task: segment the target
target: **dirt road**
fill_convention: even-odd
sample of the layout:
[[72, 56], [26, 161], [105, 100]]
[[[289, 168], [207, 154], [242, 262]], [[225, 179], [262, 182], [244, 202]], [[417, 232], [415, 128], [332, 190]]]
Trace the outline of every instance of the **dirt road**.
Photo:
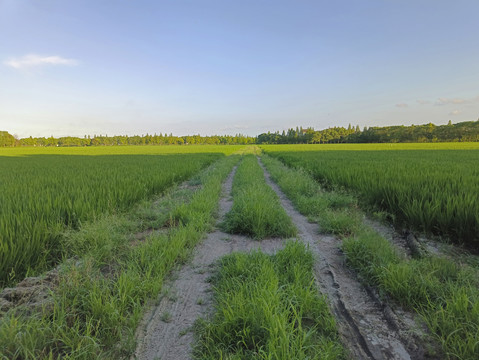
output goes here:
[[[207, 235], [206, 239], [197, 247], [192, 261], [174, 274], [171, 282], [166, 285], [166, 290], [160, 301], [159, 305], [153, 308], [146, 314], [138, 334], [138, 345], [134, 359], [151, 360], [155, 359], [168, 360], [182, 360], [191, 359], [191, 352], [193, 341], [192, 326], [196, 319], [207, 314], [212, 309], [212, 301], [209, 280], [214, 263], [221, 257], [235, 251], [242, 251], [246, 252], [258, 248], [267, 253], [274, 253], [283, 246], [284, 240], [280, 239], [269, 239], [259, 242], [243, 236], [228, 234], [217, 230]], [[235, 169], [233, 170], [223, 185], [223, 194], [219, 206], [219, 223], [227, 212], [231, 209], [232, 203], [230, 196]]]
[[[415, 321], [406, 313], [396, 313], [378, 299], [373, 292], [364, 288], [357, 279], [356, 275], [345, 266], [343, 254], [339, 250], [339, 241], [335, 237], [319, 235], [318, 225], [310, 223], [300, 214], [272, 180], [263, 166], [266, 180], [280, 198], [282, 205], [298, 229], [298, 239], [305, 242], [316, 256], [315, 275], [319, 288], [329, 299], [333, 313], [336, 317], [342, 339], [354, 359], [395, 359], [400, 360], [424, 358], [424, 353], [410, 333]], [[208, 281], [216, 261], [221, 257], [234, 251], [247, 251], [259, 248], [267, 253], [273, 253], [282, 248], [284, 241], [280, 239], [266, 239], [258, 242], [243, 236], [233, 235], [217, 230], [208, 235], [206, 239], [196, 248], [192, 261], [174, 274], [157, 306], [153, 307], [146, 315], [138, 332], [138, 345], [134, 359], [171, 359], [180, 360], [192, 358], [193, 333], [192, 328], [194, 321], [212, 311], [211, 287]], [[223, 195], [220, 201], [219, 223], [231, 208], [232, 202], [230, 195], [235, 168], [223, 185]]]

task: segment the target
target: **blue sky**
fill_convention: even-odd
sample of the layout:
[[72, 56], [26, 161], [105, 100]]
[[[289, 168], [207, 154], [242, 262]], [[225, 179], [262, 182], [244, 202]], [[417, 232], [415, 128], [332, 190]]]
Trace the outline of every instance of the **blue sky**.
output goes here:
[[479, 119], [479, 1], [405, 0], [272, 1], [258, 0], [185, 1], [103, 0], [0, 0], [0, 129], [20, 136], [108, 135], [157, 133], [192, 134], [256, 134], [299, 126], [321, 129], [333, 126], [382, 126], [396, 124], [445, 123]]

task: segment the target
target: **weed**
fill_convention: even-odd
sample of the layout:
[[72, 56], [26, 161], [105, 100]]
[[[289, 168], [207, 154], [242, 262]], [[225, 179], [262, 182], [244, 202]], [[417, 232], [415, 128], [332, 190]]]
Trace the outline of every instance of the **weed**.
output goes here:
[[172, 302], [176, 302], [177, 301], [179, 297], [177, 293], [174, 289], [169, 288], [164, 291], [164, 295], [168, 300]]
[[186, 335], [187, 333], [191, 331], [191, 329], [189, 328], [185, 328], [187, 329], [184, 329], [179, 332], [179, 336], [181, 337]]
[[160, 320], [166, 323], [168, 323], [172, 321], [172, 316], [170, 312], [166, 311], [164, 312], [160, 315]]
[[343, 241], [343, 248], [349, 263], [356, 269], [371, 283], [375, 284], [382, 292], [387, 294], [403, 306], [416, 310], [424, 319], [431, 330], [442, 344], [445, 352], [451, 359], [476, 359], [479, 355], [479, 348], [477, 344], [477, 336], [479, 332], [479, 291], [477, 287], [477, 271], [444, 258], [432, 257], [408, 260], [402, 259], [397, 255], [389, 242], [373, 232], [369, 232]]
[[358, 233], [363, 226], [363, 220], [362, 216], [360, 212], [352, 209], [340, 210], [336, 210], [324, 209], [320, 214], [318, 221], [320, 225], [321, 231], [342, 236], [342, 237]]

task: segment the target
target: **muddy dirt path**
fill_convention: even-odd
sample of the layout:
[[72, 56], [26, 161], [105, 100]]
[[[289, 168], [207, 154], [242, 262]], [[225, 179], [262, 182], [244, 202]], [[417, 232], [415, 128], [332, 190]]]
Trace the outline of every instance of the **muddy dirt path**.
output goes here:
[[[144, 317], [137, 334], [138, 344], [133, 359], [187, 360], [192, 358], [192, 347], [194, 339], [192, 328], [195, 320], [210, 313], [212, 309], [212, 298], [211, 287], [208, 280], [212, 273], [214, 263], [223, 256], [235, 251], [249, 251], [258, 248], [267, 253], [273, 253], [282, 248], [285, 240], [277, 239], [267, 239], [259, 242], [243, 236], [228, 234], [216, 229], [195, 249], [193, 260], [173, 274], [171, 281], [165, 285], [164, 293], [159, 301], [159, 305], [152, 308]], [[232, 200], [230, 195], [236, 167], [228, 177], [223, 186], [222, 196], [219, 203], [219, 209], [218, 224], [222, 221], [223, 217], [232, 208]]]
[[411, 330], [417, 326], [411, 316], [403, 312], [394, 313], [389, 306], [382, 304], [373, 291], [365, 289], [359, 282], [355, 274], [345, 266], [345, 259], [339, 248], [341, 241], [331, 236], [319, 235], [319, 228], [317, 224], [309, 223], [307, 219], [296, 210], [292, 203], [271, 179], [268, 173], [259, 159], [260, 164], [263, 168], [266, 180], [280, 198], [282, 205], [297, 227], [300, 239], [304, 241], [314, 253], [316, 257], [315, 274], [320, 289], [323, 294], [327, 295], [332, 306], [343, 342], [349, 349], [354, 359], [402, 359], [424, 359], [424, 353], [411, 334]]

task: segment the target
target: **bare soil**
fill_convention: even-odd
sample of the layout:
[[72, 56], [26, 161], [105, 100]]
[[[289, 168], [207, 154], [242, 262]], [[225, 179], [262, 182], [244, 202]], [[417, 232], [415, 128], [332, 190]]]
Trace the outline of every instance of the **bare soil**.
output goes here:
[[12, 309], [19, 311], [27, 315], [41, 311], [51, 311], [53, 308], [53, 299], [50, 293], [57, 287], [59, 279], [59, 266], [54, 269], [49, 271], [42, 276], [25, 278], [13, 288], [4, 288], [0, 293], [0, 315]]

